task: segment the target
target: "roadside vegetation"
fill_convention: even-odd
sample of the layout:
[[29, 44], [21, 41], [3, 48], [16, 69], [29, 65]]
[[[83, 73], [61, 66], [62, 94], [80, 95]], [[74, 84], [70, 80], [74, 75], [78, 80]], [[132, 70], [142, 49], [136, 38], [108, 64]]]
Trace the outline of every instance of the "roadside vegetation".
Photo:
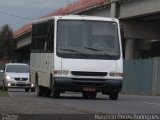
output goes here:
[[14, 45], [13, 42], [13, 34], [12, 30], [9, 25], [5, 24], [7, 25], [2, 26], [0, 29], [0, 60], [10, 60], [12, 58], [13, 54]]
[[0, 97], [5, 96], [9, 96], [9, 94], [7, 92], [0, 90]]

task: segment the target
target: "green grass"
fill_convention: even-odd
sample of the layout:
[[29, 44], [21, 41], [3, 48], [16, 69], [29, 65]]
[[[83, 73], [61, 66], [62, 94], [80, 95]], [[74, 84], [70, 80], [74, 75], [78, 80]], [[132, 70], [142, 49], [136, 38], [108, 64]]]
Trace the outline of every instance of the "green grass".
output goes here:
[[5, 96], [9, 96], [9, 94], [7, 92], [0, 90], [0, 97]]

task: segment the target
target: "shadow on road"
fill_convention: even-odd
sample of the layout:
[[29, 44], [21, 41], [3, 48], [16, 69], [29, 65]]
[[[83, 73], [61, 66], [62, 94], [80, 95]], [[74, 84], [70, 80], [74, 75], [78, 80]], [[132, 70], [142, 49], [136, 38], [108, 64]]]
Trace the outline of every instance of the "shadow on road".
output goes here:
[[59, 98], [57, 99], [61, 99], [74, 100], [72, 99], [77, 100], [110, 100], [106, 98], [98, 98], [98, 97], [94, 99], [88, 98], [88, 99], [78, 96], [79, 97], [75, 96], [62, 96]]
[[[43, 96], [40, 97], [43, 98], [49, 98], [55, 100], [98, 100], [96, 101], [101, 100], [111, 100], [106, 96], [108, 95], [105, 96], [104, 94], [103, 98], [101, 95], [99, 95], [94, 99], [89, 98], [87, 99], [88, 98], [83, 98], [81, 94], [69, 94], [65, 93], [67, 94], [62, 94], [59, 98], [55, 98]], [[41, 96], [36, 96], [39, 97]]]
[[88, 98], [83, 98], [81, 93], [61, 93], [60, 98], [56, 98], [48, 97], [44, 95], [45, 96], [37, 96], [35, 91], [35, 93], [33, 92], [25, 92], [25, 90], [23, 89], [9, 89], [8, 92], [9, 92], [15, 96], [24, 96], [24, 95], [29, 97], [32, 96], [32, 97], [35, 96], [37, 98], [47, 98], [55, 100], [83, 100], [87, 101], [90, 100], [88, 101], [94, 100], [98, 101], [105, 100], [110, 100], [108, 96], [108, 95], [97, 94], [97, 97], [94, 99], [90, 98], [86, 99]]

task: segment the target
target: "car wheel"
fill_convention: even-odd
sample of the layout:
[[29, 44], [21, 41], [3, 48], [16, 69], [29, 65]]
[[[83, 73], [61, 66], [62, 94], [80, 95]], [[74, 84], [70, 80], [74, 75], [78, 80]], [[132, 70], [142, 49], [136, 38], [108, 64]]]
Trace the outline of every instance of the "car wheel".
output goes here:
[[3, 81], [3, 91], [6, 91], [7, 93], [8, 89], [5, 85], [4, 80]]
[[112, 100], [117, 100], [118, 98], [118, 92], [114, 92], [109, 95], [111, 101]]
[[1, 85], [0, 88], [0, 90], [3, 90], [3, 85]]
[[35, 88], [31, 88], [31, 92], [35, 92]]
[[60, 96], [60, 92], [58, 90], [54, 90], [51, 92], [51, 96], [54, 98], [59, 98]]
[[29, 92], [29, 88], [25, 88], [25, 92]]
[[7, 92], [8, 90], [8, 88], [4, 86], [3, 89], [3, 90]]

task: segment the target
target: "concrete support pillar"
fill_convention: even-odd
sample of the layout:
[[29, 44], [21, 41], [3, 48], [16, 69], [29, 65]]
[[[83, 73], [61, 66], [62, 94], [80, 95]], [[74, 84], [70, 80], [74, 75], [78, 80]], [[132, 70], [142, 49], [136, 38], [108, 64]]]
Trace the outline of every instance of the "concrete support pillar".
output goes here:
[[128, 39], [126, 40], [125, 53], [125, 59], [128, 59], [126, 60], [130, 59], [134, 59], [134, 52], [135, 44], [135, 40], [133, 39]]
[[115, 18], [116, 18], [116, 2], [112, 2], [114, 3], [111, 3], [111, 10], [110, 17]]

